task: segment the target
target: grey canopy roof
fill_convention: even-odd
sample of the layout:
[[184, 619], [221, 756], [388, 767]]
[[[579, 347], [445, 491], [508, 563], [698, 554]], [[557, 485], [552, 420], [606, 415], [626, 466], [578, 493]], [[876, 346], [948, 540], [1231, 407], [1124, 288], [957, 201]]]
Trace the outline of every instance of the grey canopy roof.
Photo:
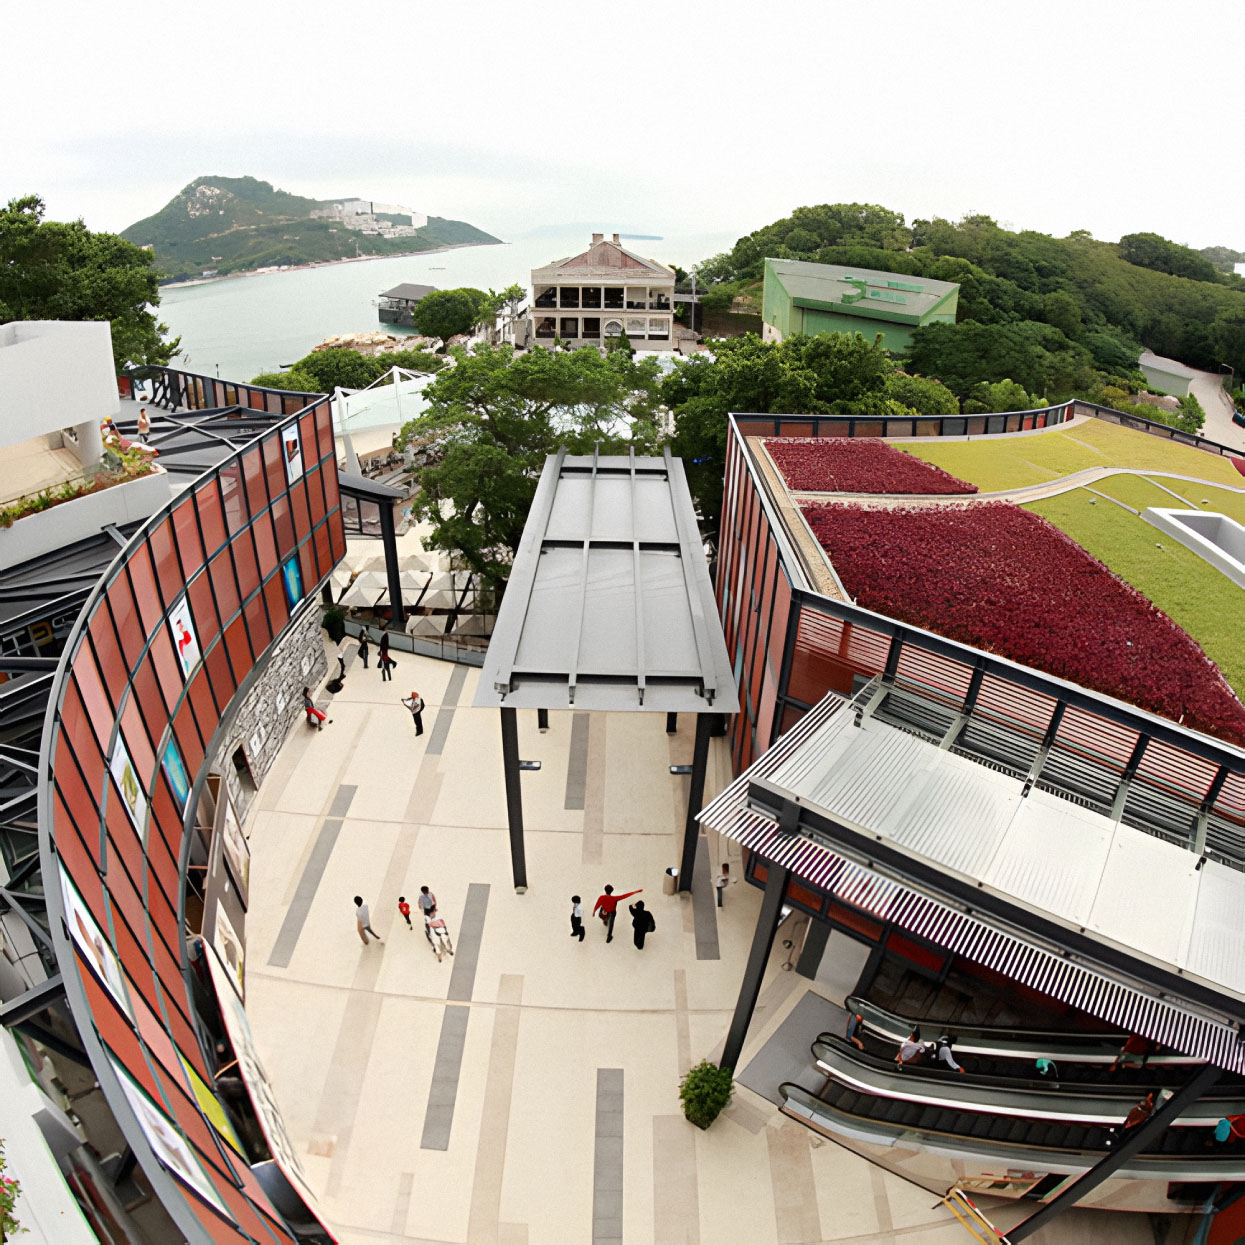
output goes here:
[[570, 455], [563, 450], [547, 459], [497, 619], [474, 702], [477, 707], [736, 713], [737, 696], [682, 462], [667, 451], [663, 457]]

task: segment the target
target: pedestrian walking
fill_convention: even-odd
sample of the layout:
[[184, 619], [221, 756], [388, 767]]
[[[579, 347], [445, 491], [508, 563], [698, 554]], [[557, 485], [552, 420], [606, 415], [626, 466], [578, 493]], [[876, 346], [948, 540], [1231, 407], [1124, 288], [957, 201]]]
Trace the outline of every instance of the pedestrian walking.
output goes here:
[[655, 931], [656, 925], [655, 920], [651, 913], [646, 909], [644, 901], [640, 900], [628, 907], [632, 917], [634, 946], [638, 949], [643, 949], [646, 936]]
[[909, 1038], [902, 1043], [895, 1057], [895, 1062], [902, 1068], [906, 1065], [925, 1062], [933, 1051], [932, 1044], [927, 1044], [919, 1040], [918, 1031], [913, 1031]]
[[1209, 1147], [1216, 1143], [1223, 1144], [1234, 1141], [1245, 1139], [1245, 1115], [1238, 1114], [1221, 1118], [1215, 1125], [1211, 1138], [1206, 1141], [1205, 1146]]
[[1144, 1068], [1150, 1056], [1156, 1048], [1156, 1043], [1138, 1034], [1132, 1034], [1127, 1039], [1109, 1070], [1109, 1073], [1114, 1073], [1121, 1068]]
[[422, 886], [417, 901], [425, 919], [435, 916], [437, 908], [437, 902], [435, 894], [431, 893], [428, 886]]
[[1104, 1141], [1105, 1148], [1113, 1148], [1116, 1144], [1129, 1130], [1137, 1127], [1147, 1120], [1154, 1111], [1156, 1104], [1156, 1097], [1155, 1092], [1151, 1091], [1129, 1111], [1123, 1122], [1110, 1130]]
[[390, 656], [389, 647], [389, 637], [388, 632], [383, 632], [378, 647], [378, 667], [381, 672], [382, 681], [390, 681], [392, 677], [392, 666], [395, 664]]
[[405, 921], [409, 929], [413, 930], [413, 926], [410, 915], [411, 909], [410, 904], [406, 902], [405, 896], [399, 896], [398, 903], [398, 910]]
[[314, 724], [318, 729], [322, 730], [326, 715], [316, 707], [309, 687], [305, 686], [303, 693], [304, 710], [307, 716], [308, 725]]
[[570, 918], [571, 924], [571, 936], [578, 938], [581, 944], [585, 936], [582, 901], [578, 894], [571, 897], [572, 906]]
[[338, 679], [344, 682], [345, 670], [345, 662], [347, 647], [347, 640], [343, 637], [336, 650], [336, 655], [339, 665]]
[[618, 903], [625, 899], [642, 892], [642, 888], [616, 896], [611, 884], [604, 887], [604, 892], [597, 900], [592, 911], [594, 917], [599, 914], [606, 931], [606, 943], [612, 941], [615, 918]]
[[715, 883], [717, 892], [717, 905], [719, 908], [723, 907], [723, 897], [726, 887], [730, 884], [731, 880], [729, 872], [729, 864], [726, 862], [722, 862], [720, 874]]
[[360, 633], [358, 646], [358, 650], [363, 669], [368, 669], [369, 646], [369, 639], [366, 629]]
[[413, 690], [409, 698], [403, 698], [401, 703], [411, 712], [415, 726], [416, 736], [420, 737], [423, 733], [422, 713], [425, 707], [425, 703], [417, 691]]
[[368, 936], [369, 932], [377, 942], [382, 942], [380, 938], [370, 926], [370, 915], [368, 906], [360, 896], [355, 896], [354, 901], [356, 913], [357, 930], [364, 945], [368, 945]]
[[137, 435], [140, 442], [145, 444], [150, 435], [151, 427], [150, 419], [147, 412], [146, 408], [141, 408], [137, 422]]
[[448, 928], [444, 919], [440, 917], [431, 916], [425, 918], [425, 930], [427, 939], [439, 962], [446, 953], [453, 957], [454, 951]]

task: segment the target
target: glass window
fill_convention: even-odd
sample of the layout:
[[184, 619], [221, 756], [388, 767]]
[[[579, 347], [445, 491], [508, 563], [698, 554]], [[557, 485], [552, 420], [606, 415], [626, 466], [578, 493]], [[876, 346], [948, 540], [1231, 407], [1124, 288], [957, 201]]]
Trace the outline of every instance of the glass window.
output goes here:
[[579, 334], [579, 322], [577, 317], [562, 317], [560, 324], [560, 336], [565, 339], [571, 339], [578, 338]]

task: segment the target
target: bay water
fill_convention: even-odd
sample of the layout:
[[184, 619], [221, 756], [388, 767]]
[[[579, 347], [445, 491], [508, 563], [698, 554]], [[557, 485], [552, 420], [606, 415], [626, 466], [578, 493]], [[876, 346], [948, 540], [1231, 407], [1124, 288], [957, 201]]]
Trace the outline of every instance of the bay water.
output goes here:
[[[462, 286], [499, 290], [515, 283], [529, 290], [531, 269], [583, 252], [591, 243], [591, 227], [542, 227], [506, 243], [414, 255], [346, 262], [312, 268], [237, 277], [162, 289], [158, 315], [174, 336], [180, 335], [182, 353], [172, 364], [193, 372], [239, 381], [292, 364], [329, 335], [371, 330], [402, 331], [379, 323], [376, 301], [379, 293], [405, 281], [444, 289]], [[685, 234], [654, 239], [621, 237], [622, 244], [634, 253], [686, 268], [734, 245], [735, 234]]]

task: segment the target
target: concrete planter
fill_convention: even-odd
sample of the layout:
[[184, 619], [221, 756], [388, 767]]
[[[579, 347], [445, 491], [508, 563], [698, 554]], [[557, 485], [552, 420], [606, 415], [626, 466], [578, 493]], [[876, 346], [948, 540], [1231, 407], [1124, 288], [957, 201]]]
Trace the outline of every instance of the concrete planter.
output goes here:
[[107, 525], [120, 525], [149, 517], [167, 503], [172, 492], [169, 475], [158, 465], [147, 475], [49, 508], [18, 519], [8, 528], [0, 528], [0, 566], [9, 567], [46, 555], [65, 546], [97, 534]]

